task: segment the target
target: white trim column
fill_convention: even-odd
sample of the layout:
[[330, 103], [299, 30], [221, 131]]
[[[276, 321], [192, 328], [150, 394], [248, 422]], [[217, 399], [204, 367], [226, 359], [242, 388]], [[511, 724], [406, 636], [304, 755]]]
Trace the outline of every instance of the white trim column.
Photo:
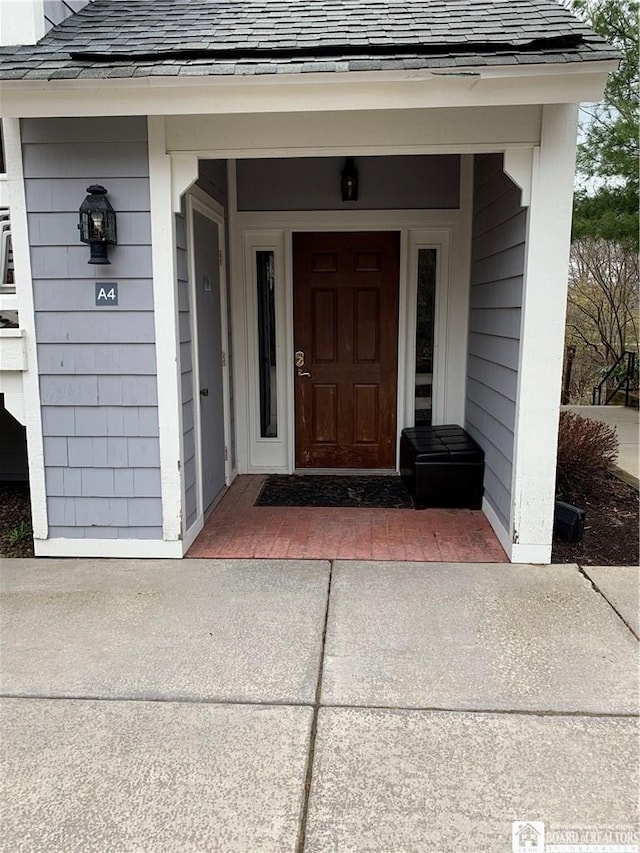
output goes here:
[[35, 540], [46, 540], [48, 536], [48, 521], [45, 476], [43, 435], [37, 353], [33, 289], [21, 141], [20, 120], [16, 118], [4, 118], [3, 123], [3, 133], [7, 173], [7, 189], [10, 212], [18, 315], [20, 328], [24, 331], [24, 342], [27, 368], [22, 374], [22, 388], [24, 396], [24, 424], [26, 429], [33, 536]]
[[166, 153], [165, 136], [165, 119], [161, 116], [148, 116], [148, 133], [153, 282], [157, 377], [162, 510], [163, 514], [163, 538], [166, 542], [182, 539], [182, 525], [181, 416], [180, 374], [175, 231], [172, 204], [172, 178], [171, 157]]
[[512, 492], [512, 541], [510, 558], [514, 562], [549, 563], [551, 558], [557, 442], [565, 322], [578, 107], [572, 103], [543, 106], [541, 145], [534, 153], [523, 294]]

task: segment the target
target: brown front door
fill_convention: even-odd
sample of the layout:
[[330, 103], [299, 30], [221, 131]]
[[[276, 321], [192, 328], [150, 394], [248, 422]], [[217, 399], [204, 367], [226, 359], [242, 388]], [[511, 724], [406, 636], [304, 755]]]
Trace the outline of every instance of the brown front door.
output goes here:
[[296, 467], [301, 468], [394, 468], [396, 461], [396, 421], [399, 249], [400, 238], [398, 232], [358, 232], [354, 233], [298, 233], [293, 235], [296, 414]]

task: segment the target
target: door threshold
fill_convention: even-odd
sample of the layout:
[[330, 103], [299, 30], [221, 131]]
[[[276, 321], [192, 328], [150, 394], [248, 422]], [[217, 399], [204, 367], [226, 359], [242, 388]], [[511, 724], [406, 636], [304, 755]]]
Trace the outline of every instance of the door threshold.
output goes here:
[[369, 475], [380, 476], [397, 476], [400, 472], [395, 469], [357, 469], [335, 468], [295, 468], [293, 474], [299, 476], [309, 475], [336, 476], [365, 476]]

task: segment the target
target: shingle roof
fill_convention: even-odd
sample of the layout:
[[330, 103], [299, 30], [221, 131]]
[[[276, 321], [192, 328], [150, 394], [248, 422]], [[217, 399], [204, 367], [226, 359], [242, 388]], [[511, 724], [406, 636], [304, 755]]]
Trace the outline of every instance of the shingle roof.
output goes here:
[[34, 46], [0, 49], [0, 79], [43, 79], [254, 74], [418, 69], [575, 62], [616, 58], [616, 53], [554, 0], [96, 0], [63, 22]]

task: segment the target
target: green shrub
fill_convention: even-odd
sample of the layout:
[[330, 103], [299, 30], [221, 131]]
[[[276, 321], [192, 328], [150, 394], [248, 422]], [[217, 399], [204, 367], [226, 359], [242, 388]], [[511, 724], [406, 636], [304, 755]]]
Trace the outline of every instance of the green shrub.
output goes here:
[[595, 478], [601, 477], [616, 463], [618, 452], [618, 440], [615, 428], [571, 412], [563, 411], [560, 415], [557, 463], [557, 492], [565, 496], [583, 488], [587, 483]]

